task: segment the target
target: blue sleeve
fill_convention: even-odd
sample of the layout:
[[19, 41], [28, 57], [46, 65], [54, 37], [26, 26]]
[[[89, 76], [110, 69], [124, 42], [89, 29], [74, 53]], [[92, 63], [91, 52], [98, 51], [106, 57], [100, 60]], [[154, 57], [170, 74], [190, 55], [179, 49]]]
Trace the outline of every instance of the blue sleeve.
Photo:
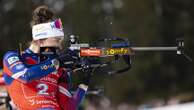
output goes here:
[[56, 69], [54, 65], [53, 66], [52, 61], [53, 60], [49, 59], [39, 64], [31, 66], [32, 67], [26, 67], [26, 66], [22, 61], [20, 58], [19, 54], [16, 52], [11, 51], [6, 53], [3, 59], [4, 67], [6, 69], [3, 69], [8, 71], [4, 71], [4, 73], [9, 75], [11, 77], [16, 80], [18, 80], [24, 83], [30, 82], [31, 81], [35, 79], [38, 79], [42, 77], [47, 75], [48, 74], [53, 72], [57, 70]]
[[78, 88], [76, 92], [73, 96], [74, 99], [77, 106], [79, 106], [83, 100], [86, 94], [87, 90], [81, 89], [83, 88]]
[[59, 94], [58, 100], [60, 105], [63, 109], [64, 110], [77, 110], [77, 109], [82, 102], [86, 94], [87, 90], [87, 88], [85, 88], [79, 87], [76, 92], [75, 92], [73, 96], [71, 94], [65, 87], [59, 86], [59, 92], [58, 96]]

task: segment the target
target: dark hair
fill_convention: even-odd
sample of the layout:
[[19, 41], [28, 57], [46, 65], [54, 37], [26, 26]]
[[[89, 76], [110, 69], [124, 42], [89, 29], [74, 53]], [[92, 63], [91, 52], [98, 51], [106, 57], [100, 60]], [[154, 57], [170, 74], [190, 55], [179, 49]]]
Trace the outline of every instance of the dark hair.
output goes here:
[[33, 11], [32, 21], [31, 22], [31, 26], [42, 23], [44, 23], [54, 20], [55, 18], [53, 13], [47, 6], [43, 5], [38, 7]]

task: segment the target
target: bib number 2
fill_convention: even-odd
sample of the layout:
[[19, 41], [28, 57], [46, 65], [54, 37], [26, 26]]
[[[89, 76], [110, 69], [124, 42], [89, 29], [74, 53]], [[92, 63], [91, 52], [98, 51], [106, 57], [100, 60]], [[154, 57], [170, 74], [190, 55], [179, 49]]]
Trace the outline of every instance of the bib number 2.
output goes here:
[[37, 87], [38, 90], [39, 88], [38, 94], [41, 95], [49, 95], [48, 91], [47, 93], [48, 87], [48, 85], [44, 84], [40, 83], [42, 84], [38, 84]]

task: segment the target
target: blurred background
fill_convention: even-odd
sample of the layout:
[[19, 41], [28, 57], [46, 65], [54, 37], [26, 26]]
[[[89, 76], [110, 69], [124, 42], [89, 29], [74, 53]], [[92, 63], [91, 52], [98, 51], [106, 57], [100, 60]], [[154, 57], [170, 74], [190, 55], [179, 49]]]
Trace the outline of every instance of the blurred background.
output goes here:
[[[20, 43], [24, 44], [32, 40], [30, 24], [33, 9], [40, 5], [48, 5], [62, 20], [66, 35], [70, 35], [73, 34], [79, 36], [80, 41], [87, 43], [95, 40], [99, 38], [114, 36], [124, 38], [128, 38], [133, 46], [176, 46], [176, 38], [182, 37], [185, 41], [185, 52], [193, 59], [194, 37], [194, 0], [0, 0], [0, 59], [2, 62], [3, 54], [9, 50], [18, 49]], [[133, 66], [131, 70], [120, 76], [116, 77], [94, 77], [92, 86], [98, 86], [104, 88], [104, 92], [99, 95], [88, 95], [83, 103], [83, 108], [79, 109], [94, 110], [132, 110], [169, 105], [190, 102], [194, 102], [194, 79], [193, 62], [188, 61], [185, 57], [176, 55], [176, 52], [165, 52], [161, 53], [157, 52], [140, 52], [142, 53], [137, 53], [133, 59]]]

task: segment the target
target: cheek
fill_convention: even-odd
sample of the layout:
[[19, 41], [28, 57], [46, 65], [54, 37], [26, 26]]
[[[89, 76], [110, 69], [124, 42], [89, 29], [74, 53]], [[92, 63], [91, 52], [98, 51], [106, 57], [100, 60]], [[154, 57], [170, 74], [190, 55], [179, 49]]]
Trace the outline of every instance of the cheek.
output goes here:
[[46, 41], [42, 44], [45, 45], [46, 45], [46, 46], [52, 43], [53, 42]]

